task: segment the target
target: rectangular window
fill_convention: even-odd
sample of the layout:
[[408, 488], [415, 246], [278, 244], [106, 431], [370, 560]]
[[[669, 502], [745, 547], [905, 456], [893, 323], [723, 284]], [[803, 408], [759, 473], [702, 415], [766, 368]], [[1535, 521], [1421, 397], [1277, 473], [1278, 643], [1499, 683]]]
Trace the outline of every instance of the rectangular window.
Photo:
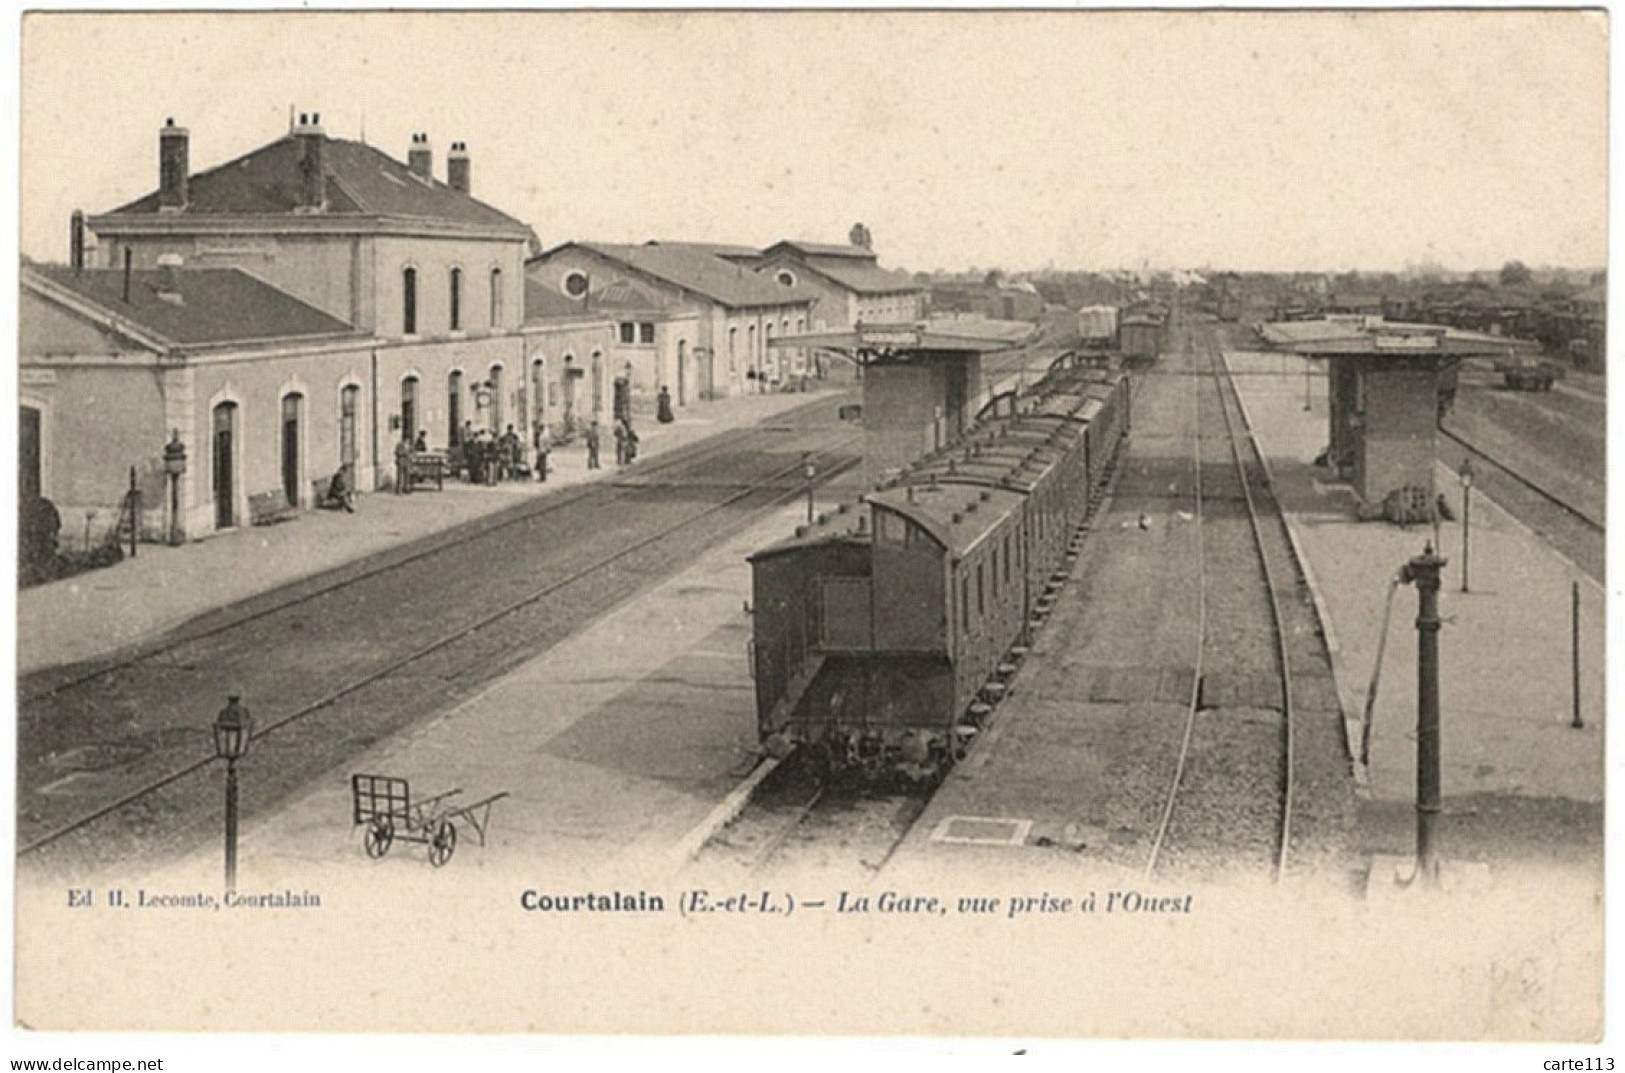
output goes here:
[[636, 325], [631, 322], [623, 322], [619, 324], [619, 334], [620, 342], [624, 344], [631, 344], [636, 342]]
[[449, 326], [452, 331], [461, 330], [461, 306], [462, 274], [461, 269], [453, 268], [450, 273], [449, 296]]
[[653, 344], [655, 341], [655, 328], [654, 323], [639, 323], [639, 342], [643, 344]]
[[502, 326], [503, 302], [503, 280], [501, 268], [492, 268], [490, 275], [490, 327], [497, 328]]

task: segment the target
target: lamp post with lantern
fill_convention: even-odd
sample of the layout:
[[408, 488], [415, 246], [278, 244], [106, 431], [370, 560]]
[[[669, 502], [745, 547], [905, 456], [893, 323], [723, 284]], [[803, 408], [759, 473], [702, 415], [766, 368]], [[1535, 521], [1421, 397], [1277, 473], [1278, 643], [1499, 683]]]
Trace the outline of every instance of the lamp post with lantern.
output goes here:
[[235, 892], [236, 882], [238, 811], [238, 795], [237, 762], [247, 754], [252, 741], [253, 717], [237, 695], [231, 695], [225, 708], [220, 711], [213, 725], [216, 755], [227, 762], [225, 831], [225, 875], [227, 892]]
[[164, 469], [169, 485], [170, 522], [167, 542], [171, 546], [180, 546], [183, 542], [180, 514], [180, 482], [187, 470], [187, 454], [185, 445], [180, 439], [178, 429], [173, 429], [171, 440], [164, 446], [163, 457]]
[[1469, 592], [1470, 521], [1471, 492], [1474, 478], [1474, 473], [1470, 458], [1464, 458], [1458, 473], [1461, 486], [1463, 490], [1463, 538], [1462, 561], [1462, 584], [1461, 591], [1465, 593]]
[[816, 476], [816, 467], [812, 460], [811, 454], [803, 454], [803, 474], [807, 484], [806, 494], [807, 522], [810, 526], [813, 522], [815, 508], [814, 499], [814, 480]]

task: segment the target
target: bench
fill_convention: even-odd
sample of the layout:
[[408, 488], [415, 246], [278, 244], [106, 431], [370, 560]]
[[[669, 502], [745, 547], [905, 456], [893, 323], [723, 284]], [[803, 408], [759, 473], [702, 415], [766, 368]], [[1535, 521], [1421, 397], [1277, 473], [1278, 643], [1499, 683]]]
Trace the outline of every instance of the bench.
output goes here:
[[248, 499], [248, 511], [251, 524], [257, 526], [272, 525], [291, 520], [298, 514], [298, 508], [288, 503], [284, 493], [280, 490], [251, 494]]
[[409, 466], [411, 485], [414, 489], [426, 486], [431, 479], [436, 490], [443, 490], [445, 476], [452, 471], [450, 460], [444, 452], [429, 451], [417, 453], [412, 456]]

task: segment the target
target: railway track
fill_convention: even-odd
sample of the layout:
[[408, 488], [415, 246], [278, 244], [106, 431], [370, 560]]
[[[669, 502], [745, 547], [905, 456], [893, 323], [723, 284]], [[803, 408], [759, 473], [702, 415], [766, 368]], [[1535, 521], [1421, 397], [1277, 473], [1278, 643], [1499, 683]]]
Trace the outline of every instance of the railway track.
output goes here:
[[1510, 464], [1448, 428], [1441, 422], [1438, 427], [1440, 434], [1455, 444], [1470, 457], [1481, 474], [1487, 468], [1513, 482], [1559, 509], [1594, 535], [1600, 536], [1605, 533], [1605, 524], [1583, 509], [1532, 480]]
[[[762, 511], [804, 494], [803, 455], [817, 459], [822, 481], [837, 476], [858, 461], [848, 449], [857, 437], [809, 428], [799, 443], [794, 428], [760, 427], [617, 480], [602, 508], [659, 510], [659, 524], [600, 544], [601, 551], [572, 549], [556, 575], [513, 592], [513, 573], [491, 579], [472, 613], [422, 624], [391, 646], [349, 629], [349, 645], [362, 650], [354, 659], [326, 652], [332, 664], [293, 688], [290, 702], [272, 709], [254, 735], [256, 777], [247, 806], [269, 807], [311, 778], [415, 719], [471, 693], [478, 684], [533, 655], [692, 552], [754, 521]], [[393, 574], [434, 574], [534, 535], [529, 527], [559, 524], [559, 511], [584, 496], [565, 496], [489, 526], [473, 538], [481, 547], [438, 541], [314, 591], [301, 592], [234, 620], [172, 639], [29, 694], [22, 715], [37, 725], [55, 715], [89, 711], [88, 746], [120, 755], [116, 731], [138, 740], [143, 728], [129, 723], [129, 703], [129, 694], [152, 696], [151, 679], [203, 669], [226, 679], [267, 636], [294, 637], [346, 601], [391, 602]], [[42, 786], [51, 764], [24, 755], [19, 800], [19, 857], [33, 865], [116, 863], [188, 849], [214, 798], [205, 720], [191, 718], [146, 739], [153, 747], [130, 762], [87, 770], [93, 786], [55, 797], [54, 786], [81, 777], [77, 771]], [[697, 465], [706, 468], [705, 480], [671, 480]], [[716, 479], [719, 458], [744, 471]], [[455, 576], [444, 599], [458, 608]], [[317, 647], [325, 650], [336, 639], [320, 636]], [[168, 695], [197, 692], [171, 685]], [[190, 702], [219, 704], [213, 694]]]
[[[1174, 856], [1187, 864], [1263, 864], [1277, 883], [1286, 873], [1293, 840], [1296, 752], [1291, 661], [1279, 592], [1293, 565], [1282, 534], [1267, 538], [1255, 490], [1268, 488], [1262, 465], [1250, 437], [1242, 437], [1235, 388], [1212, 340], [1204, 337], [1198, 347], [1207, 352], [1206, 374], [1193, 377], [1193, 449], [1196, 558], [1196, 645], [1191, 690], [1174, 773], [1163, 802], [1144, 869], [1148, 879], [1166, 869]], [[1214, 704], [1207, 692], [1210, 668], [1229, 668], [1248, 658], [1257, 661], [1259, 618], [1266, 617], [1279, 691], [1272, 707], [1256, 698], [1234, 697], [1231, 705]], [[1238, 583], [1238, 564], [1221, 557], [1222, 549], [1235, 547], [1234, 519], [1226, 520], [1228, 541], [1209, 531], [1217, 507], [1230, 504], [1243, 507], [1255, 571], [1246, 592]], [[1204, 424], [1221, 427], [1236, 491], [1225, 493], [1204, 478]], [[1225, 586], [1217, 615], [1212, 594], [1221, 579]], [[1217, 404], [1220, 420], [1203, 419]]]

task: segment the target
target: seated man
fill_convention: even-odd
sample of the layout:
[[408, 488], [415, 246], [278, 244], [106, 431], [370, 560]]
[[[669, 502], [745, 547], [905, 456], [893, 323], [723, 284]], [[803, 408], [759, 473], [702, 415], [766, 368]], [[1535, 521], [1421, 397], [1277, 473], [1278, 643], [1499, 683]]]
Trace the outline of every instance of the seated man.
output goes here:
[[341, 465], [329, 481], [325, 495], [320, 505], [323, 509], [344, 510], [350, 513], [354, 512], [355, 495], [347, 478], [346, 468]]

